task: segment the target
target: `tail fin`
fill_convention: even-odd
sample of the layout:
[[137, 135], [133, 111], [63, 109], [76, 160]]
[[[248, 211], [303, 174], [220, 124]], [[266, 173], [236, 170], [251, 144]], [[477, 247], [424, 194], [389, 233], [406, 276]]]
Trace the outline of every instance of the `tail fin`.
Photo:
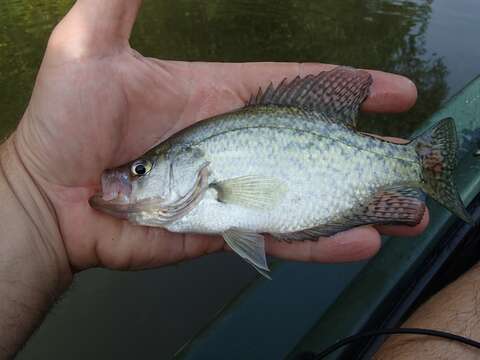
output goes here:
[[452, 118], [445, 118], [439, 122], [436, 126], [422, 134], [412, 142], [418, 155], [422, 168], [422, 181], [421, 186], [424, 191], [443, 206], [462, 219], [466, 222], [472, 224], [474, 219], [467, 212], [458, 193], [454, 180], [454, 172], [456, 165], [457, 141], [455, 125]]

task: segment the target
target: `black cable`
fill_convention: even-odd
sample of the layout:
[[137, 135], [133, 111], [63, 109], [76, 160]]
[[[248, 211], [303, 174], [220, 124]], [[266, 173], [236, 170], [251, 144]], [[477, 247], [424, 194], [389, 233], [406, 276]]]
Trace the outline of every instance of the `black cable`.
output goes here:
[[392, 328], [390, 329], [384, 329], [366, 332], [347, 337], [330, 346], [319, 353], [308, 352], [301, 355], [299, 359], [318, 360], [323, 359], [340, 348], [350, 343], [361, 340], [365, 338], [374, 337], [382, 335], [395, 334], [410, 334], [434, 336], [458, 342], [480, 349], [480, 342], [475, 341], [465, 337], [438, 330], [411, 328]]

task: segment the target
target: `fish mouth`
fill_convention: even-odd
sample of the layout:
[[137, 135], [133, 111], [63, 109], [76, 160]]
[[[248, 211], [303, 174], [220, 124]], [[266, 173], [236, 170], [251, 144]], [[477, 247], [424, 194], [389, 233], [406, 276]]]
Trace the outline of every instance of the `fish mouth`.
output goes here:
[[125, 197], [118, 196], [113, 199], [105, 200], [103, 193], [97, 193], [89, 199], [89, 203], [91, 207], [95, 209], [121, 219], [128, 219], [129, 214], [130, 214], [135, 210]]
[[[165, 200], [160, 197], [155, 197], [143, 199], [138, 201], [133, 201], [128, 195], [120, 194], [113, 198], [110, 193], [106, 196], [102, 193], [97, 193], [88, 200], [91, 207], [97, 210], [113, 216], [117, 218], [133, 221], [136, 214], [143, 212], [157, 212], [159, 216], [162, 214]], [[168, 211], [168, 204], [165, 210]]]
[[133, 212], [133, 205], [131, 199], [133, 185], [130, 176], [130, 171], [128, 167], [107, 170], [102, 173], [101, 180], [101, 190], [90, 198], [89, 201], [90, 206], [95, 209], [121, 219], [128, 219], [129, 214]]

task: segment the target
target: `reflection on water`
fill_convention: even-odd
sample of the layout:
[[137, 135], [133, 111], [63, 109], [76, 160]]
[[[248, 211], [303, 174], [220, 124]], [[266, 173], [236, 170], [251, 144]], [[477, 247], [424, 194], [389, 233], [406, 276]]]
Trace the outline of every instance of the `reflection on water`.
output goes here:
[[431, 14], [431, 1], [342, 0], [304, 1], [292, 0], [277, 2], [273, 0], [228, 2], [219, 0], [205, 2], [168, 0], [160, 3], [148, 2], [136, 29], [134, 45], [142, 52], [151, 56], [176, 59], [223, 61], [259, 61], [264, 60], [322, 62], [381, 69], [406, 75], [416, 82], [420, 97], [429, 100], [422, 103], [407, 115], [393, 116], [398, 121], [381, 121], [385, 117], [364, 117], [361, 123], [364, 130], [370, 130], [402, 136], [408, 135], [421, 121], [438, 108], [447, 95], [447, 85], [445, 81], [447, 69], [440, 58], [430, 54], [426, 57], [425, 34]]
[[[400, 136], [407, 136], [446, 99], [450, 87], [473, 77], [479, 62], [476, 34], [480, 33], [480, 24], [472, 14], [480, 12], [480, 3], [476, 0], [456, 0], [453, 17], [451, 0], [341, 0], [282, 0], [146, 0], [132, 38], [132, 45], [145, 55], [171, 59], [225, 61], [315, 61], [379, 69], [407, 75], [415, 81], [419, 90], [419, 102], [412, 111], [401, 115], [362, 115], [362, 129]], [[143, 286], [141, 291], [123, 282], [111, 272], [102, 280], [97, 276], [78, 281], [80, 289], [60, 311], [69, 316], [52, 317], [23, 354], [27, 358], [50, 351], [53, 339], [67, 345], [54, 348], [59, 358], [82, 358], [69, 352], [69, 336], [89, 354], [101, 354], [107, 358], [111, 357], [110, 349], [117, 349], [116, 357], [128, 358], [151, 354], [158, 358], [167, 358], [229, 299], [237, 293], [235, 287], [226, 285], [246, 283], [252, 274], [242, 265], [233, 268], [234, 258], [219, 262], [207, 257], [198, 272], [192, 263], [182, 265], [183, 271], [163, 270], [148, 279], [148, 273], [136, 273], [134, 282]], [[0, 110], [2, 115], [0, 123], [0, 138], [13, 128], [23, 112], [28, 101], [37, 69], [51, 29], [72, 4], [74, 0], [8, 0], [0, 4]], [[168, 309], [160, 308], [158, 302], [166, 299], [160, 295], [152, 298], [150, 288], [159, 286], [171, 295], [180, 294], [178, 284], [183, 284], [182, 309], [174, 299]], [[119, 346], [133, 334], [121, 332], [131, 327], [132, 318], [126, 311], [136, 306], [145, 317], [134, 330], [138, 338]], [[84, 345], [79, 331], [89, 332], [96, 322], [103, 322], [104, 328]], [[111, 283], [120, 284], [114, 288], [106, 288], [102, 303], [97, 306], [99, 294], [88, 291]], [[155, 326], [171, 329], [160, 336]], [[118, 302], [117, 314], [110, 309], [112, 302]], [[185, 311], [191, 301], [192, 308], [185, 322]], [[208, 284], [197, 280], [209, 273]], [[76, 314], [82, 307], [91, 317]], [[234, 272], [236, 278], [225, 278], [230, 270]], [[444, 16], [442, 21], [435, 23], [436, 16]], [[463, 54], [459, 67], [457, 54]], [[79, 325], [73, 330], [70, 321]], [[81, 305], [92, 304], [87, 310]]]
[[[431, 14], [431, 1], [343, 0], [304, 1], [294, 0], [277, 1], [273, 0], [252, 1], [248, 0], [224, 1], [171, 0], [157, 1], [146, 1], [131, 43], [145, 55], [173, 59], [223, 61], [316, 61], [379, 69], [400, 73], [408, 76], [416, 82], [421, 100], [428, 98], [407, 115], [388, 117], [389, 121], [379, 121], [379, 116], [365, 116], [361, 124], [364, 129], [403, 136], [409, 134], [415, 126], [433, 112], [446, 97], [448, 87], [445, 81], [447, 70], [440, 57], [426, 53], [425, 34]], [[6, 132], [22, 114], [30, 92], [37, 67], [51, 27], [73, 2], [66, 0], [56, 2], [16, 0], [3, 3], [0, 15], [0, 23], [5, 26], [0, 34], [0, 105], [5, 119], [1, 124], [0, 132]], [[401, 121], [390, 121], [392, 117]]]

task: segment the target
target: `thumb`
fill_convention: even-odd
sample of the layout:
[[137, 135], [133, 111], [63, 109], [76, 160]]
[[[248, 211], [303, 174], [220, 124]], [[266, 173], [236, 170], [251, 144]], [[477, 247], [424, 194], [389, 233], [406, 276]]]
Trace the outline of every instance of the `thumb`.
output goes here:
[[[103, 56], [108, 55], [129, 46], [128, 41], [140, 7], [143, 0], [77, 0], [75, 4], [62, 21], [57, 25], [50, 38], [48, 48], [53, 51], [61, 50], [61, 54], [75, 58], [79, 58], [89, 56]], [[54, 53], [58, 57], [59, 51]]]

